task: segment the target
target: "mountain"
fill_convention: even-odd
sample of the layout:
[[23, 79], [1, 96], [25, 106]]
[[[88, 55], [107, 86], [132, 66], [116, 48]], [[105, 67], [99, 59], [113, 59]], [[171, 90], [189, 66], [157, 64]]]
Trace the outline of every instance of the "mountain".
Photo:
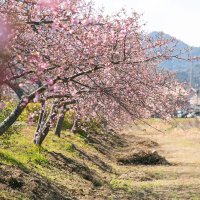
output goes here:
[[[177, 79], [182, 82], [190, 82], [190, 78], [191, 79], [192, 85], [194, 88], [199, 88], [200, 86], [200, 61], [193, 61], [193, 63], [186, 60], [174, 59], [173, 60], [169, 60], [162, 63], [161, 64], [160, 66], [165, 69], [174, 72], [176, 72]], [[191, 57], [193, 57], [200, 56], [200, 47], [192, 47], [180, 40], [176, 39], [175, 39], [177, 43], [176, 49], [177, 49], [175, 53], [182, 51], [180, 50], [184, 51], [184, 49], [191, 49], [189, 53]], [[154, 38], [160, 33], [158, 32], [153, 32], [149, 34], [152, 38]], [[174, 38], [171, 35], [163, 33], [163, 37], [167, 39]], [[183, 58], [187, 58], [188, 57], [188, 53], [186, 53], [182, 55]]]

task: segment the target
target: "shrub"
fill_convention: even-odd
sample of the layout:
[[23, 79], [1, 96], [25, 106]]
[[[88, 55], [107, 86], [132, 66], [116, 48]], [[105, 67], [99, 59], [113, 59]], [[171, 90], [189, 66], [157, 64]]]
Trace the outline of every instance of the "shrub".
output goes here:
[[29, 103], [18, 119], [18, 121], [27, 123], [29, 118], [30, 117], [34, 118], [30, 121], [34, 124], [37, 123], [38, 118], [40, 110], [40, 103]]

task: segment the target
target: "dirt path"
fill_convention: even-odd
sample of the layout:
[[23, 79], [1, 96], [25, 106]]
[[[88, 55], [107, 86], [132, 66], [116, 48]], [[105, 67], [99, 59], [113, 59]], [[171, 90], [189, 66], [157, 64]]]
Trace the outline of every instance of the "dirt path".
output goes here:
[[159, 200], [168, 199], [174, 199], [186, 200], [184, 199], [200, 200], [200, 131], [199, 126], [200, 122], [187, 120], [169, 124], [157, 120], [153, 122], [155, 126], [165, 133], [160, 133], [145, 125], [141, 125], [138, 127], [133, 126], [133, 127], [126, 130], [126, 136], [131, 139], [131, 135], [135, 135], [150, 139], [157, 142], [160, 145], [154, 149], [164, 156], [172, 165], [170, 166], [131, 166], [127, 167], [121, 177], [122, 177], [123, 181], [129, 182], [134, 191], [132, 199], [161, 199]]

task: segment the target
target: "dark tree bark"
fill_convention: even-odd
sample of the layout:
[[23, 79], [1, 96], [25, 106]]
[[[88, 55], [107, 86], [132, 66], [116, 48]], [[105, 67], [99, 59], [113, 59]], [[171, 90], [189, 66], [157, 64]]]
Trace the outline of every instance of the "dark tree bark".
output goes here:
[[[36, 133], [34, 137], [34, 144], [41, 146], [43, 142], [48, 134], [52, 125], [52, 123], [57, 114], [58, 114], [56, 110], [59, 106], [59, 100], [55, 100], [51, 108], [51, 110], [47, 119], [44, 125], [39, 127], [40, 130], [37, 132]], [[64, 118], [64, 115], [63, 115], [57, 124], [56, 128], [57, 128], [58, 134], [59, 136], [59, 131], [61, 131]], [[74, 100], [70, 101], [64, 102], [62, 110], [63, 113], [65, 113], [67, 104], [68, 105], [73, 104], [77, 101]]]
[[24, 94], [24, 90], [19, 87], [17, 83], [16, 84], [9, 82], [5, 82], [5, 84], [13, 90], [16, 94], [19, 100], [21, 100]]
[[41, 146], [44, 140], [48, 134], [53, 120], [57, 113], [55, 111], [57, 104], [57, 102], [54, 102], [52, 106], [51, 110], [47, 119], [43, 127], [42, 128], [41, 126], [39, 131], [35, 133], [34, 138], [34, 144], [39, 145], [37, 146]]
[[[28, 100], [24, 101], [23, 100], [24, 91], [20, 88], [16, 86], [15, 85], [10, 83], [4, 82], [6, 84], [14, 91], [20, 100], [16, 107], [8, 117], [1, 123], [0, 124], [0, 136], [4, 134], [9, 128], [17, 119], [21, 114], [28, 104], [29, 102], [33, 101], [34, 98], [37, 93], [39, 94], [45, 91], [47, 84], [45, 85], [43, 85], [27, 96], [26, 95], [26, 99]], [[56, 82], [57, 79], [53, 80]]]
[[45, 101], [43, 100], [42, 99], [41, 104], [40, 113], [37, 126], [36, 130], [35, 135], [39, 135], [38, 134], [42, 126], [42, 124], [44, 121], [45, 107]]
[[8, 129], [17, 119], [21, 114], [25, 108], [26, 108], [27, 104], [25, 104], [24, 105], [23, 100], [21, 100], [16, 107], [8, 117], [1, 123], [0, 124], [0, 136], [4, 134]]
[[56, 134], [59, 138], [60, 137], [63, 124], [66, 110], [67, 105], [65, 102], [64, 105], [63, 105], [60, 113], [58, 118], [55, 130], [55, 136]]
[[16, 107], [15, 108], [10, 114], [4, 121], [0, 123], [0, 136], [4, 134], [9, 128], [9, 127], [13, 125], [13, 124], [18, 118], [26, 107], [28, 103], [23, 102], [23, 100], [22, 98], [24, 94], [24, 92], [21, 88], [16, 85], [18, 84], [9, 83], [11, 82], [6, 82], [5, 84], [13, 90], [16, 94], [19, 99], [19, 101]]

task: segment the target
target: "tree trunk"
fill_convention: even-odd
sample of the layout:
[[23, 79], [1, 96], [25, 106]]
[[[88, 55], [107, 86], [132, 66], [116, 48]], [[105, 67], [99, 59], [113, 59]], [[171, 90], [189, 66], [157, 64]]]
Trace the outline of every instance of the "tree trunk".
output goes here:
[[17, 83], [6, 82], [4, 83], [8, 85], [7, 86], [11, 88], [16, 94], [19, 100], [20, 99], [21, 101], [23, 94], [24, 96], [24, 90], [19, 87]]
[[4, 134], [8, 129], [17, 119], [21, 114], [26, 107], [27, 105], [27, 103], [23, 105], [23, 103], [22, 105], [23, 100], [21, 100], [16, 107], [8, 117], [1, 123], [0, 124], [0, 136]]
[[12, 82], [6, 82], [5, 85], [6, 83], [8, 87], [9, 87], [15, 92], [19, 99], [20, 100], [14, 110], [10, 114], [4, 121], [0, 123], [0, 136], [4, 134], [9, 128], [17, 119], [23, 111], [26, 108], [27, 104], [25, 105], [21, 104], [24, 103], [22, 99], [23, 94], [24, 96], [24, 91], [19, 87], [18, 87], [16, 83], [16, 85], [11, 83]]
[[74, 119], [73, 125], [70, 131], [73, 133], [79, 128], [80, 127], [78, 127], [80, 122], [80, 118], [77, 116], [75, 116]]
[[43, 130], [39, 132], [38, 135], [36, 135], [34, 139], [34, 143], [39, 146], [41, 146], [44, 140], [48, 134], [50, 129], [50, 123], [46, 123], [44, 129], [41, 129]]
[[33, 100], [36, 94], [37, 93], [41, 93], [46, 90], [47, 85], [42, 86], [30, 94], [31, 95], [26, 96], [27, 100], [25, 102], [22, 95], [24, 94], [24, 91], [18, 87], [14, 87], [14, 85], [12, 84], [6, 83], [10, 88], [14, 90], [17, 95], [20, 99], [19, 103], [9, 116], [1, 123], [0, 124], [0, 136], [4, 134], [8, 129], [17, 119], [26, 107], [27, 106], [29, 102]]
[[[38, 124], [34, 135], [34, 137], [35, 135], [34, 140], [35, 138], [39, 133], [39, 131], [40, 131], [44, 121], [45, 106], [45, 101], [41, 101], [40, 116], [39, 114]], [[35, 139], [34, 142], [35, 144]]]
[[56, 134], [59, 138], [61, 133], [61, 132], [64, 120], [66, 109], [67, 104], [64, 104], [62, 107], [62, 109], [58, 118], [57, 123], [55, 130], [55, 136]]
[[55, 130], [55, 136], [56, 134], [59, 138], [61, 134], [62, 127], [64, 120], [65, 113], [64, 113], [59, 116]]
[[74, 120], [73, 125], [70, 131], [71, 131], [73, 134], [76, 128], [76, 123], [77, 121], [75, 117]]
[[40, 116], [39, 114], [38, 124], [36, 130], [37, 133], [40, 129], [42, 125], [42, 123], [44, 120], [45, 106], [45, 101], [42, 101], [41, 103]]
[[37, 146], [41, 146], [44, 140], [48, 134], [51, 126], [51, 124], [55, 116], [56, 116], [55, 109], [57, 105], [57, 102], [54, 102], [52, 106], [51, 110], [47, 119], [46, 122], [43, 127], [39, 127], [40, 131], [39, 129], [38, 132], [35, 133], [34, 138], [34, 144], [39, 145]]

